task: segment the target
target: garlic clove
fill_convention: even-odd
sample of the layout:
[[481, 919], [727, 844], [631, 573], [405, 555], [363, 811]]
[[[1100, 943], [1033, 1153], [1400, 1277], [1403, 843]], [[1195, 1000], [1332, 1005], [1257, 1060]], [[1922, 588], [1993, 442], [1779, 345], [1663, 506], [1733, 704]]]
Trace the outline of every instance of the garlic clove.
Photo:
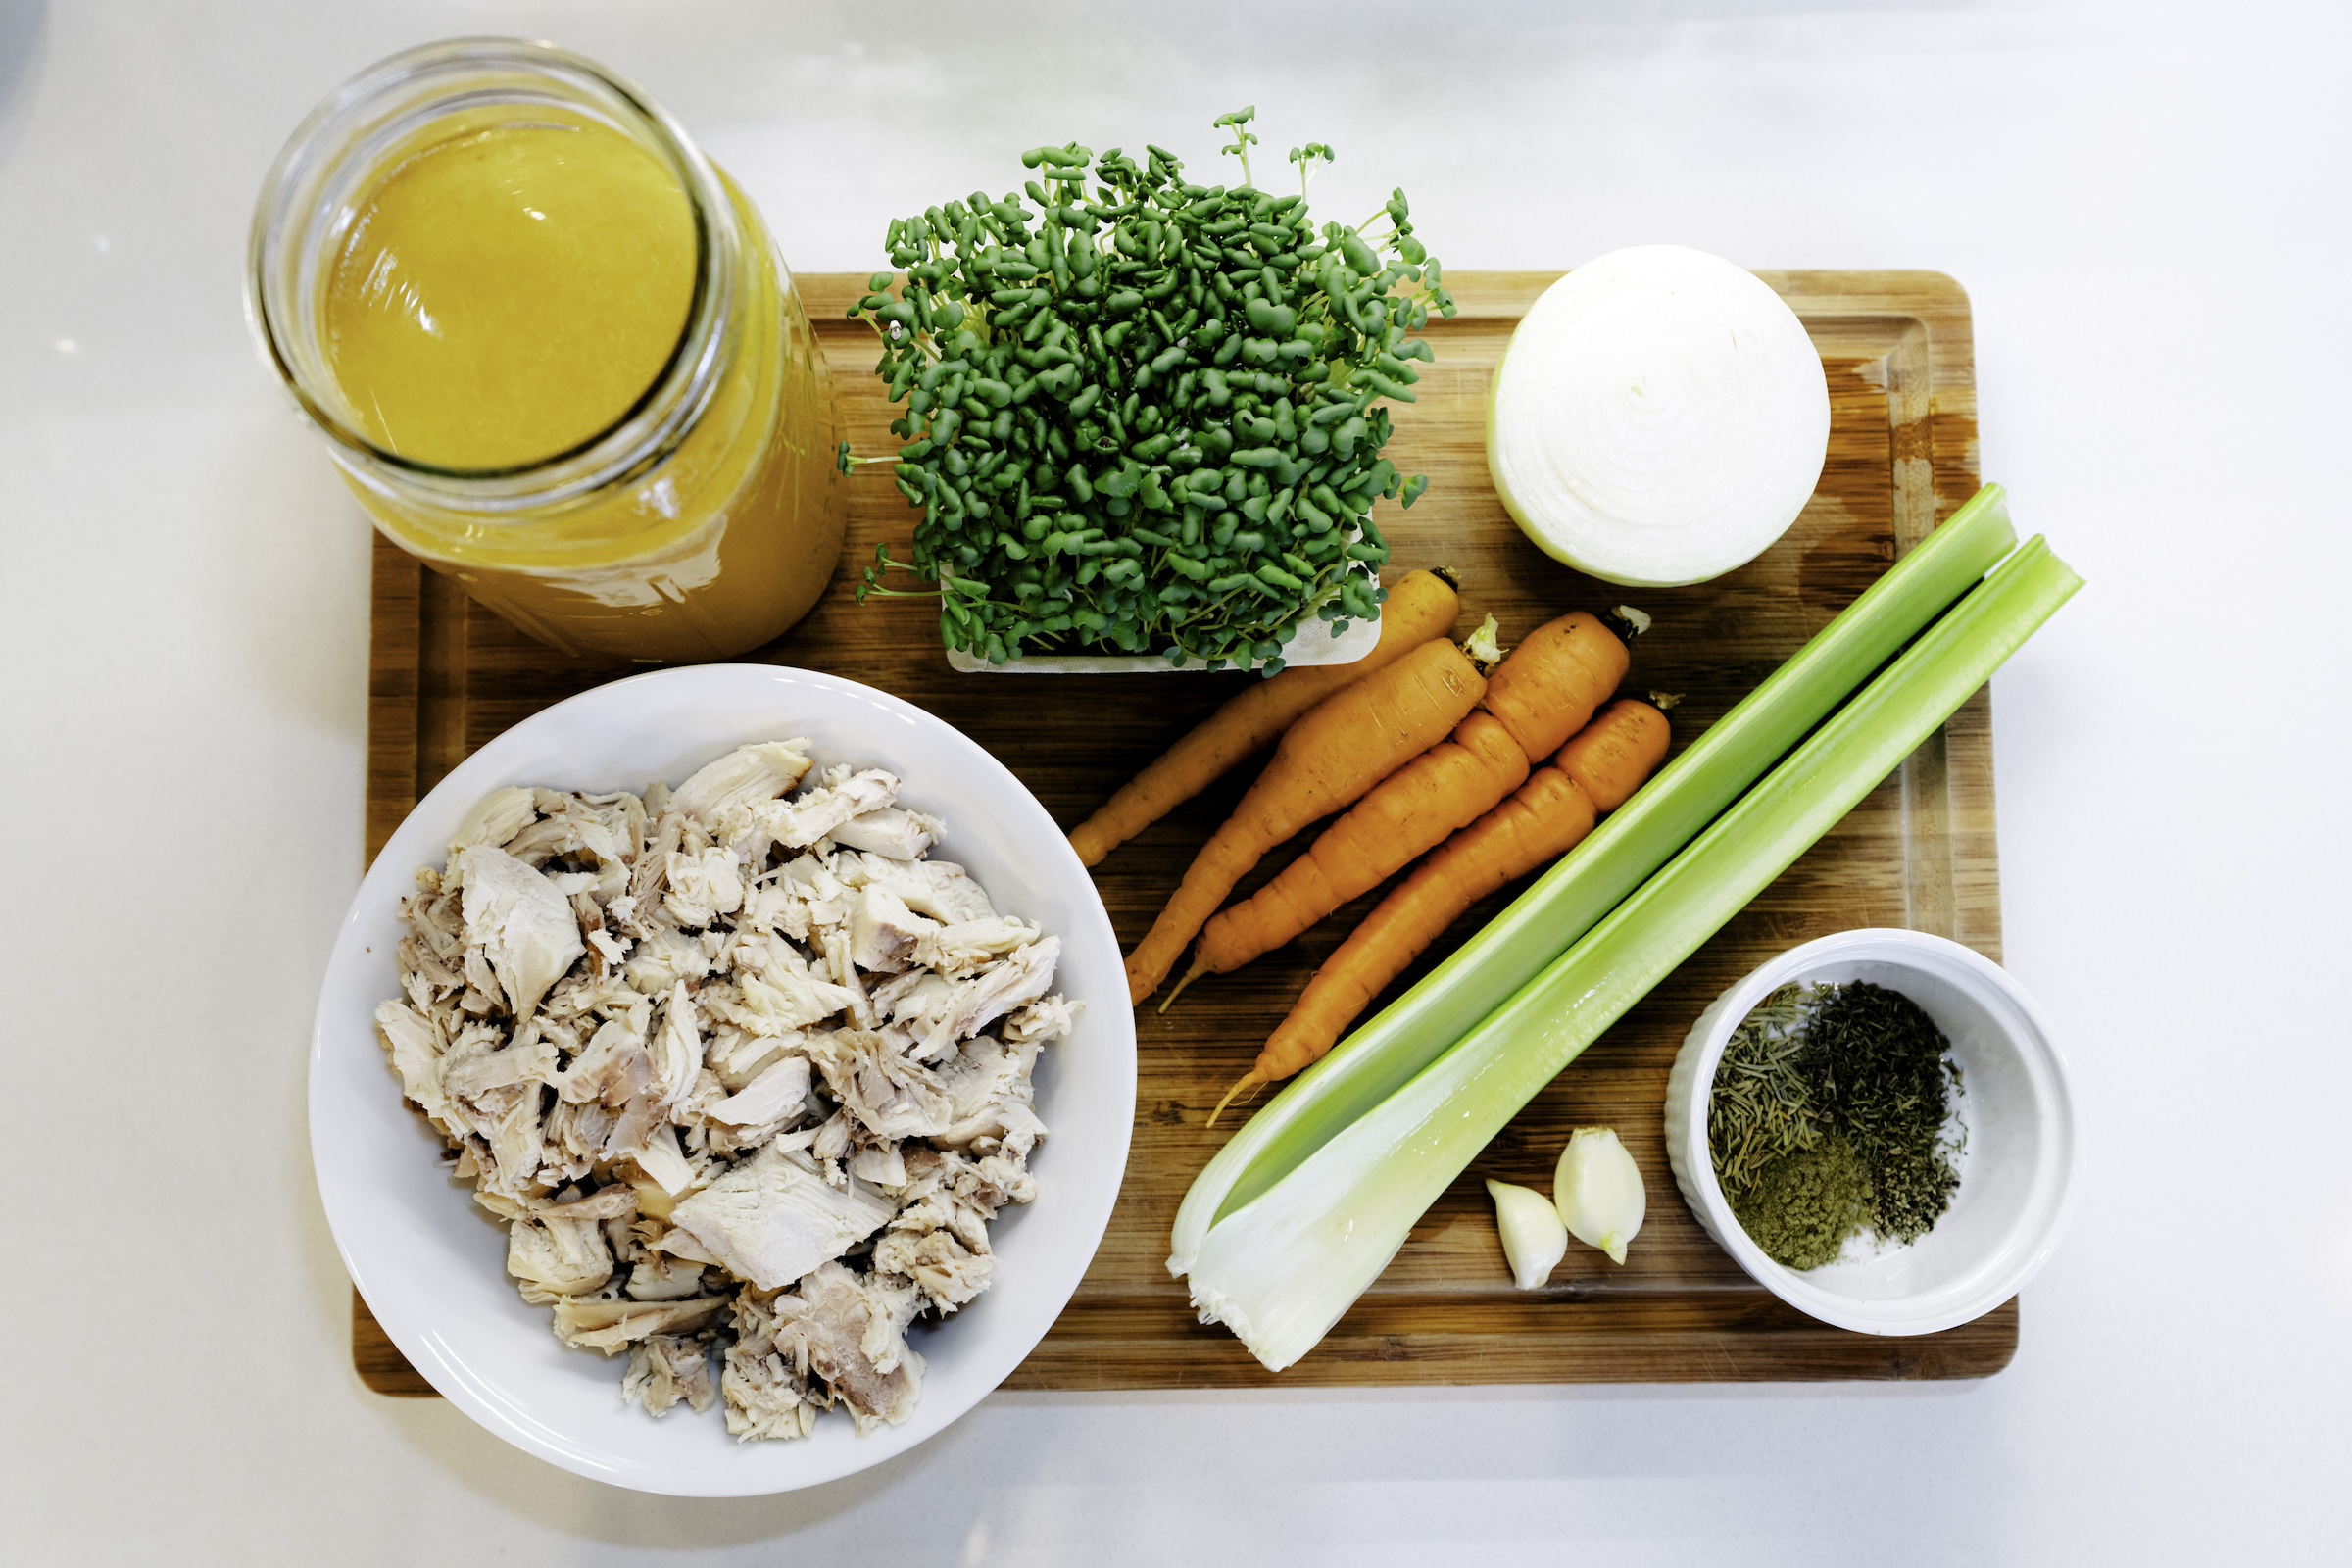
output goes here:
[[1555, 1170], [1554, 1200], [1566, 1230], [1582, 1242], [1602, 1250], [1620, 1265], [1625, 1262], [1627, 1246], [1640, 1231], [1645, 1212], [1645, 1192], [1639, 1168], [1611, 1127], [1587, 1127], [1574, 1130]]
[[1545, 1284], [1552, 1270], [1566, 1254], [1567, 1233], [1557, 1209], [1533, 1189], [1490, 1180], [1485, 1184], [1496, 1206], [1496, 1220], [1504, 1253], [1517, 1288], [1530, 1291]]

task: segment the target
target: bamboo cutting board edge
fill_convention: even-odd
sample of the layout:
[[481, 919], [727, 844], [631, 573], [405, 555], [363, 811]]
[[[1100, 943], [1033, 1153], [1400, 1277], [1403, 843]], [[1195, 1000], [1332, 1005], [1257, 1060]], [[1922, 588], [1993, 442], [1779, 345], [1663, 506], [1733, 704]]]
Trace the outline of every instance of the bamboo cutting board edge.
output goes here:
[[[2005, 1367], [2018, 1344], [2017, 1301], [1958, 1330], [1914, 1340], [1876, 1339], [1830, 1329], [1785, 1306], [1743, 1278], [1648, 1292], [1569, 1286], [1516, 1301], [1399, 1291], [1367, 1298], [1313, 1354], [1278, 1378], [1265, 1372], [1224, 1331], [1169, 1323], [1165, 1305], [1130, 1291], [1086, 1289], [1006, 1388], [1102, 1390], [1195, 1387], [1969, 1378]], [[1837, 344], [1859, 343], [1860, 373], [1888, 409], [1885, 458], [1895, 550], [1906, 548], [1977, 488], [1973, 340], [1966, 294], [1939, 272], [1761, 272], [1805, 319], [1829, 361]], [[369, 858], [418, 797], [486, 736], [469, 733], [467, 704], [484, 612], [377, 536], [372, 593], [366, 832]], [[1940, 929], [1999, 958], [1997, 876], [1992, 846], [1988, 704], [1982, 692], [1891, 782], [1905, 846], [1899, 923]], [[1503, 330], [1558, 273], [1459, 273], [1450, 280], [1463, 306], [1458, 330]], [[353, 1355], [362, 1384], [382, 1395], [430, 1396], [434, 1392], [400, 1355], [354, 1292]], [[798, 280], [834, 361], [855, 360], [837, 318], [863, 281], [850, 275], [805, 275]], [[850, 404], [864, 365], [836, 363], [837, 384]], [[1136, 1167], [1155, 1109], [1139, 1102]], [[1652, 1181], [1652, 1213], [1681, 1201]], [[534, 660], [506, 649], [510, 676]], [[845, 564], [869, 548], [853, 537]], [[846, 568], [826, 597], [843, 593]]]

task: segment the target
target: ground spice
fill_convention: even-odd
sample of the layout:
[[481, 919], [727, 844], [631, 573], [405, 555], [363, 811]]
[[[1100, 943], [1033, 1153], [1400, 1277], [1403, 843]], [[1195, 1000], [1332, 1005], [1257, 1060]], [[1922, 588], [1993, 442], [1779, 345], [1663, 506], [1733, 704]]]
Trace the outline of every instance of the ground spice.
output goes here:
[[1792, 1150], [1762, 1164], [1752, 1185], [1733, 1199], [1733, 1209], [1744, 1230], [1768, 1255], [1788, 1268], [1805, 1271], [1836, 1260], [1848, 1237], [1870, 1222], [1870, 1178], [1847, 1140], [1832, 1134], [1807, 1148]]
[[1743, 1228], [1774, 1260], [1799, 1270], [1834, 1260], [1849, 1236], [1866, 1229], [1884, 1239], [1907, 1244], [1927, 1232], [1947, 1209], [1958, 1184], [1958, 1142], [1943, 1131], [1960, 1075], [1941, 1031], [1909, 998], [1867, 982], [1840, 986], [1784, 987], [1749, 1014], [1727, 1044], [1710, 1097], [1709, 1139], [1718, 1180]]

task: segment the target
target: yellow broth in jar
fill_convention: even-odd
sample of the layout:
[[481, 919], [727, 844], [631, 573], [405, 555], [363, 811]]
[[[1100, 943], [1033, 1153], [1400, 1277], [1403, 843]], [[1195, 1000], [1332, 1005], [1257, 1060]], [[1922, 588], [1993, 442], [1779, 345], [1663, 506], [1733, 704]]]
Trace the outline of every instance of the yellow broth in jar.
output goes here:
[[[695, 349], [689, 325], [718, 229], [698, 232], [695, 206], [672, 164], [594, 118], [550, 110], [525, 122], [450, 121], [447, 135], [408, 152], [357, 203], [322, 287], [318, 325], [326, 362], [363, 438], [404, 464], [459, 477], [519, 473], [580, 453], [664, 397], [677, 359]], [[828, 580], [840, 549], [842, 518], [831, 460], [836, 423], [829, 384], [798, 297], [789, 291], [757, 210], [721, 175], [734, 230], [734, 305], [717, 326], [715, 385], [681, 433], [611, 481], [547, 505], [487, 513], [447, 500], [444, 491], [354, 484], [389, 535], [527, 631], [561, 647], [661, 661], [725, 658], [770, 640], [806, 612]]]

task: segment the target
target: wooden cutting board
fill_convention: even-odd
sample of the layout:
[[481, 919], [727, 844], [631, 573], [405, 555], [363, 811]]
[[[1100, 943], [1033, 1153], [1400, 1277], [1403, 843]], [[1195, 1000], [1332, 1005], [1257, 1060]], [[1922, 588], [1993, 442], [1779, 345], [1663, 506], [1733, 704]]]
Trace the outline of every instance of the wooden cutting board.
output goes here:
[[[1533, 1102], [1428, 1214], [1385, 1275], [1315, 1351], [1276, 1380], [1222, 1330], [1199, 1327], [1163, 1263], [1178, 1200], [1228, 1130], [1202, 1121], [1312, 972], [1378, 894], [1240, 973], [1196, 984], [1169, 1012], [1139, 1015], [1139, 1095], [1131, 1161], [1109, 1231], [1074, 1300], [1008, 1386], [1050, 1389], [1978, 1377], [2005, 1366], [2018, 1341], [2017, 1302], [1952, 1332], [1911, 1339], [1876, 1339], [1816, 1324], [1756, 1287], [1693, 1221], [1671, 1181], [1659, 1123], [1667, 1071], [1684, 1033], [1708, 1001], [1761, 960], [1797, 943], [1847, 928], [1908, 924], [2000, 956], [1988, 701], [1982, 692], [1859, 808]], [[1827, 367], [1834, 423], [1821, 486], [1790, 533], [1750, 566], [1700, 587], [1632, 593], [1578, 576], [1529, 546], [1496, 501], [1484, 468], [1484, 412], [1490, 375], [1520, 315], [1556, 273], [1455, 273], [1460, 316], [1429, 330], [1437, 358], [1390, 449], [1401, 470], [1431, 475], [1429, 493], [1410, 513], [1382, 509], [1396, 572], [1446, 564], [1462, 573], [1463, 634], [1491, 611], [1507, 644], [1563, 611], [1632, 602], [1656, 619], [1636, 646], [1628, 692], [1673, 692], [1677, 749], [1709, 725], [1978, 487], [1972, 344], [1965, 293], [1935, 272], [1764, 272], [1804, 320]], [[1004, 760], [1067, 827], [1250, 677], [1241, 675], [1015, 676], [951, 673], [921, 601], [852, 603], [857, 571], [883, 540], [904, 551], [912, 519], [882, 468], [857, 477], [843, 569], [808, 620], [753, 659], [827, 670], [889, 690], [958, 725]], [[537, 710], [635, 667], [561, 656], [516, 632], [378, 537], [374, 561], [367, 835], [370, 858], [422, 793], [470, 751]], [[1544, 1190], [1569, 1128], [1613, 1124], [1641, 1162], [1650, 1195], [1648, 1221], [1624, 1267], [1579, 1246], [1537, 1293], [1510, 1289], [1481, 1179], [1491, 1175]], [[1247, 768], [1110, 856], [1095, 874], [1123, 945], [1131, 946], [1247, 783]], [[800, 277], [859, 452], [888, 449], [870, 327], [842, 318], [861, 278]], [[355, 1297], [353, 1353], [363, 1383], [381, 1394], [431, 1395]], [[1454, 942], [1500, 909], [1515, 887], [1466, 915]], [[1296, 846], [1259, 868], [1244, 895], [1286, 863]]]

